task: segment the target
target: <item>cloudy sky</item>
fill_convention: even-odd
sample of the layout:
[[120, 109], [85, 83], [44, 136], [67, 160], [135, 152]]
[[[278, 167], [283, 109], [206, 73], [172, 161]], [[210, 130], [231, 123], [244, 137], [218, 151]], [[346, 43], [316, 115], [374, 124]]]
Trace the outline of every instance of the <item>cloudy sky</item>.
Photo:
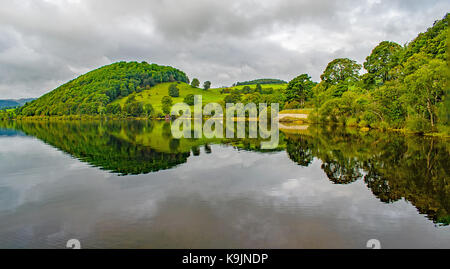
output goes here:
[[450, 2], [446, 0], [370, 0], [366, 1], [356, 0], [325, 1], [317, 0], [249, 0], [245, 1], [178, 0], [0, 0], [0, 98], [37, 97], [63, 83], [94, 68], [122, 60], [144, 61], [173, 66], [185, 71], [190, 78], [197, 77], [202, 81], [211, 80], [216, 88], [233, 82], [268, 77], [289, 80], [299, 74], [308, 72], [316, 81], [328, 62], [339, 57], [348, 57], [362, 63], [373, 47], [383, 40], [389, 40], [404, 44], [432, 25], [435, 20], [440, 19], [450, 10]]

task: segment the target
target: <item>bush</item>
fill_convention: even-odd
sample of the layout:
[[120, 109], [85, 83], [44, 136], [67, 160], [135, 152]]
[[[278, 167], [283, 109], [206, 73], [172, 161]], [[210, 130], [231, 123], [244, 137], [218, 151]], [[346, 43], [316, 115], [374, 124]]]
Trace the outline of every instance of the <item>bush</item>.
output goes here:
[[387, 122], [383, 121], [380, 121], [376, 122], [372, 124], [371, 123], [371, 127], [378, 129], [381, 131], [387, 131], [390, 127], [390, 126]]
[[301, 107], [301, 104], [297, 101], [293, 101], [289, 103], [284, 106], [284, 109], [297, 109]]
[[407, 119], [406, 124], [407, 129], [414, 132], [422, 134], [426, 132], [431, 131], [431, 125], [429, 121], [419, 116], [415, 116]]
[[162, 109], [164, 114], [169, 114], [173, 103], [172, 98], [168, 96], [164, 96], [161, 101], [162, 105]]
[[184, 99], [184, 103], [185, 103], [190, 106], [194, 105], [194, 95], [192, 94], [188, 94]]
[[346, 121], [346, 126], [353, 127], [354, 127], [358, 126], [358, 123], [356, 118], [348, 118]]
[[362, 115], [362, 119], [368, 123], [369, 125], [373, 124], [378, 121], [378, 117], [372, 112], [367, 111]]
[[365, 120], [361, 120], [358, 125], [359, 127], [364, 128], [370, 127], [369, 123]]
[[174, 97], [179, 97], [179, 90], [175, 84], [171, 84], [168, 91], [169, 96]]
[[144, 112], [145, 113], [147, 117], [149, 117], [153, 116], [154, 112], [154, 109], [152, 105], [150, 104], [145, 104], [143, 108]]
[[127, 113], [132, 116], [137, 117], [142, 115], [144, 111], [144, 109], [142, 103], [138, 102], [133, 102], [131, 103], [127, 103], [124, 108]]

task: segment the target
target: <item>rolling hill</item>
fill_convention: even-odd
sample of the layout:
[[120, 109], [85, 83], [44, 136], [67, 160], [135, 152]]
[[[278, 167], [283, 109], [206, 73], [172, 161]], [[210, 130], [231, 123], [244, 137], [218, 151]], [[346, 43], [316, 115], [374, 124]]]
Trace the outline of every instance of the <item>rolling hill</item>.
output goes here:
[[140, 63], [136, 62], [119, 62], [96, 69], [64, 84], [34, 101], [25, 105], [17, 110], [17, 114], [23, 116], [50, 116], [77, 115], [88, 114], [93, 115], [105, 113], [107, 105], [113, 102], [117, 99], [127, 97], [128, 95], [148, 89], [158, 84], [166, 82], [190, 82], [185, 73], [172, 67], [149, 64], [145, 62]]

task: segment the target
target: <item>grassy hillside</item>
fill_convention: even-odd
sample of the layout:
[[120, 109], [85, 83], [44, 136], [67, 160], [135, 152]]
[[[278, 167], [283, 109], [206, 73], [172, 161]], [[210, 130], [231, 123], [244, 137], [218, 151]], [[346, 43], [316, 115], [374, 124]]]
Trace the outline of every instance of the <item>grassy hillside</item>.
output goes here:
[[220, 102], [225, 97], [219, 91], [219, 89], [210, 89], [206, 91], [202, 89], [193, 87], [186, 83], [182, 82], [169, 83], [162, 83], [148, 89], [138, 92], [133, 93], [126, 97], [119, 98], [111, 104], [119, 104], [123, 110], [127, 101], [131, 98], [142, 104], [142, 105], [151, 104], [154, 110], [154, 114], [157, 115], [162, 112], [162, 98], [169, 95], [169, 88], [171, 84], [175, 84], [179, 90], [179, 97], [172, 97], [173, 104], [177, 103], [182, 102], [186, 96], [190, 94], [197, 95], [202, 95], [202, 99], [204, 104], [211, 102]]

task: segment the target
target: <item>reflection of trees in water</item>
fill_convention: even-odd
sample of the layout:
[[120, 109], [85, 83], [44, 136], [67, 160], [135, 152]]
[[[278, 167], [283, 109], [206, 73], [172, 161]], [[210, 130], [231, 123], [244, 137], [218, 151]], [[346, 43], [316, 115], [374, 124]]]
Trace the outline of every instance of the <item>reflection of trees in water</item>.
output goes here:
[[[189, 152], [176, 152], [175, 149], [178, 148], [179, 140], [173, 139], [170, 143], [171, 149], [174, 149], [173, 153], [159, 152], [147, 146], [131, 143], [130, 139], [134, 138], [144, 130], [151, 131], [153, 127], [151, 122], [138, 122], [140, 121], [129, 122], [96, 123], [82, 123], [78, 122], [62, 123], [37, 122], [21, 123], [16, 124], [18, 128], [27, 134], [35, 136], [45, 142], [66, 152], [79, 159], [102, 169], [123, 175], [132, 174], [143, 174], [164, 169], [168, 169], [186, 161], [190, 154]], [[119, 138], [115, 133], [122, 133], [126, 134], [127, 140]]]
[[419, 211], [435, 222], [448, 225], [450, 221], [450, 157], [448, 143], [441, 140], [412, 136], [406, 136], [390, 133], [372, 132], [363, 134], [342, 128], [311, 126], [307, 133], [299, 135], [287, 135], [287, 152], [293, 161], [304, 166], [310, 165], [312, 158], [317, 157], [322, 161], [322, 168], [329, 180], [336, 184], [349, 184], [363, 177], [367, 186], [380, 201], [387, 203], [395, 202], [403, 198], [412, 203]]
[[[280, 133], [279, 147], [275, 151], [285, 148], [291, 160], [303, 166], [309, 166], [316, 157], [322, 161], [322, 169], [331, 181], [336, 184], [349, 184], [363, 177], [366, 185], [381, 202], [391, 203], [404, 198], [415, 206], [418, 211], [437, 223], [450, 224], [450, 148], [447, 141], [413, 136], [409, 137], [391, 133], [371, 132], [362, 134], [340, 128], [311, 126], [305, 133], [296, 135]], [[225, 139], [221, 140], [191, 139], [174, 139], [170, 133], [170, 124], [146, 121], [113, 121], [111, 122], [25, 122], [7, 123], [7, 127], [22, 131], [66, 152], [79, 159], [106, 170], [124, 175], [129, 174], [142, 174], [170, 168], [187, 161], [190, 154], [199, 155], [202, 145], [206, 153], [212, 152], [209, 143], [227, 143], [239, 149], [266, 152], [260, 149], [261, 139]], [[158, 145], [163, 142], [168, 144], [157, 150], [143, 143], [136, 143], [138, 139], [152, 141]]]
[[314, 156], [310, 145], [308, 139], [305, 139], [299, 136], [298, 139], [287, 139], [286, 144], [286, 149], [289, 156], [291, 160], [292, 160], [298, 164], [305, 167], [309, 166], [312, 162], [314, 158]]
[[327, 160], [323, 163], [321, 167], [331, 181], [336, 184], [348, 184], [352, 183], [361, 178], [360, 168], [359, 166], [359, 162], [354, 159], [350, 158], [345, 158], [339, 151], [334, 153], [337, 159]]

